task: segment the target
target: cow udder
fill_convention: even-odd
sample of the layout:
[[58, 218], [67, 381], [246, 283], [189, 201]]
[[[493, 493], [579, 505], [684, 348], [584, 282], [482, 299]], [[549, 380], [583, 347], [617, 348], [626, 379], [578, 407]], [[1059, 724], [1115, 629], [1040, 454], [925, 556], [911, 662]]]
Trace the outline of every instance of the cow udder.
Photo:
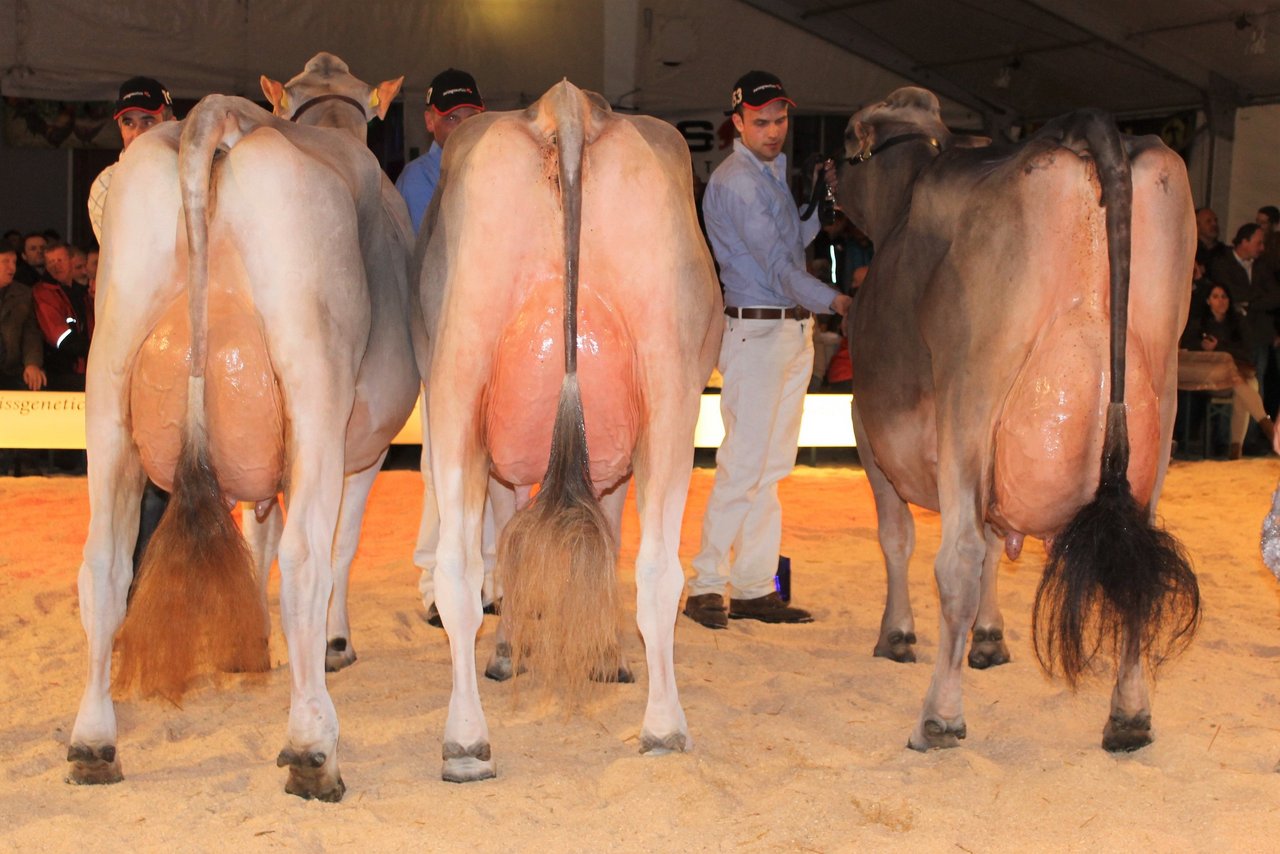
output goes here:
[[[562, 284], [554, 278], [534, 287], [501, 335], [493, 375], [487, 390], [484, 415], [485, 440], [495, 475], [514, 486], [541, 482], [545, 474], [550, 452], [552, 428], [564, 374]], [[598, 492], [611, 486], [630, 473], [632, 453], [637, 440], [641, 405], [637, 395], [633, 345], [622, 321], [602, 299], [585, 286], [580, 288], [577, 329], [577, 367], [583, 402], [591, 478]]]
[[[225, 292], [210, 293], [208, 354], [205, 389], [206, 422], [210, 455], [223, 495], [242, 500], [261, 500], [274, 497], [280, 487], [284, 465], [282, 404], [256, 312], [247, 300]], [[171, 490], [186, 415], [190, 353], [190, 329], [185, 292], [168, 307], [140, 349], [130, 379], [130, 409], [133, 433], [147, 476], [163, 489]]]

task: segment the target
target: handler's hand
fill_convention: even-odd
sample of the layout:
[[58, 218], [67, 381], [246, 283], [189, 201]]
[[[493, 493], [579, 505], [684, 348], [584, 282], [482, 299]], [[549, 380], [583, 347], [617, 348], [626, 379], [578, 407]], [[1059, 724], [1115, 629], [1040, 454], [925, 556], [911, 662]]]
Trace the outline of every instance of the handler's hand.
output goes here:
[[838, 294], [833, 300], [830, 306], [831, 310], [841, 316], [846, 316], [852, 304], [852, 297], [845, 294]]
[[33, 365], [28, 365], [24, 367], [23, 377], [24, 381], [30, 391], [38, 391], [44, 387], [47, 383], [46, 375], [42, 369]]

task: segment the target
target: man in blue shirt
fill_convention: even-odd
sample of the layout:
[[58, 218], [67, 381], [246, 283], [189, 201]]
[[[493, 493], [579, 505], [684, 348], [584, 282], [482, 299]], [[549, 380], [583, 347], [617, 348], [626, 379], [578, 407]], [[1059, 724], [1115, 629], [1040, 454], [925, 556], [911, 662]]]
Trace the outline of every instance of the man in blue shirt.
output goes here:
[[[813, 621], [808, 611], [785, 604], [773, 588], [781, 537], [781, 511], [776, 484], [791, 471], [795, 460], [803, 401], [813, 368], [812, 313], [846, 313], [853, 300], [806, 272], [804, 250], [820, 228], [818, 217], [802, 223], [787, 184], [785, 145], [791, 101], [777, 76], [756, 70], [741, 77], [733, 89], [730, 114], [738, 135], [732, 154], [713, 172], [702, 203], [707, 233], [720, 268], [725, 300], [725, 329], [718, 364], [724, 379], [720, 406], [727, 434], [717, 453], [716, 476], [704, 518], [701, 548], [693, 562], [695, 576], [689, 581], [685, 615], [709, 628], [727, 628], [727, 618], [754, 619], [769, 623], [800, 623]], [[727, 583], [732, 592], [728, 610], [721, 595]], [[834, 186], [834, 169], [828, 164], [824, 177]]]
[[406, 201], [415, 232], [419, 231], [422, 220], [433, 196], [439, 179], [443, 147], [454, 129], [465, 119], [484, 111], [485, 105], [472, 74], [451, 68], [435, 76], [427, 92], [427, 104], [424, 116], [426, 127], [433, 140], [428, 152], [408, 163], [396, 181], [396, 187]]

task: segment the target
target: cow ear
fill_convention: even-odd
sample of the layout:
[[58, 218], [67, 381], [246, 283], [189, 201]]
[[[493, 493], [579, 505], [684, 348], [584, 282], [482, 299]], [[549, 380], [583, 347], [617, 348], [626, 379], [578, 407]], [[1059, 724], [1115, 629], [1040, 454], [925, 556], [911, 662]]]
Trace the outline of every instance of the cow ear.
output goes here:
[[875, 138], [875, 126], [866, 122], [858, 121], [854, 123], [854, 131], [858, 144], [857, 154], [864, 157], [868, 155], [874, 146]]
[[263, 75], [260, 79], [260, 84], [264, 94], [273, 107], [273, 113], [278, 116], [283, 117], [287, 115], [289, 107], [287, 94], [284, 85]]
[[392, 102], [401, 88], [404, 78], [402, 76], [394, 80], [381, 82], [371, 93], [369, 104], [370, 108], [375, 110], [380, 119], [384, 118]]

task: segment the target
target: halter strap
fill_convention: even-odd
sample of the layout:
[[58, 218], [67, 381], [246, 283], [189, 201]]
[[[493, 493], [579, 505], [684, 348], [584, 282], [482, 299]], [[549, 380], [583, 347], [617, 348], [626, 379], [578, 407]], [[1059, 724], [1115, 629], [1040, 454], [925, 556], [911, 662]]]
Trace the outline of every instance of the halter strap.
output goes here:
[[290, 118], [290, 121], [297, 122], [300, 116], [308, 110], [317, 105], [323, 102], [335, 100], [347, 103], [359, 110], [363, 118], [365, 108], [356, 100], [350, 97], [344, 95], [331, 93], [318, 96], [308, 101], [298, 108]]
[[865, 162], [875, 155], [893, 146], [911, 141], [922, 140], [928, 142], [936, 151], [940, 151], [940, 145], [936, 137], [923, 133], [910, 133], [890, 138], [864, 154], [861, 153], [847, 159], [851, 166]]

